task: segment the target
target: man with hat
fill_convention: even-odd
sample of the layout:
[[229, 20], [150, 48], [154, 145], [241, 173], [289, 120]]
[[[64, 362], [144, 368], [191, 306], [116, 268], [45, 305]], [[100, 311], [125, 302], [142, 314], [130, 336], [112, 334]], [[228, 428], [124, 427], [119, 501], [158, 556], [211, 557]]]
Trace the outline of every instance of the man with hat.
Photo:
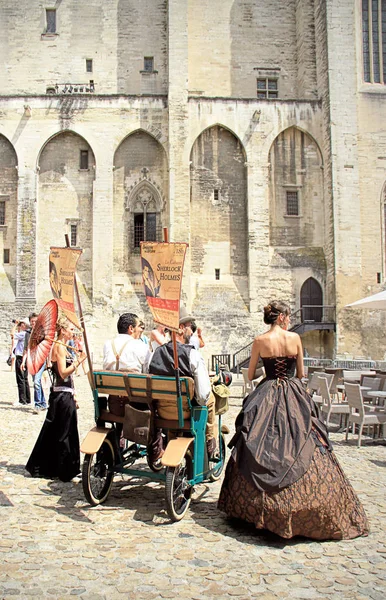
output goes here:
[[[203, 358], [198, 350], [197, 350], [189, 344], [192, 333], [191, 325], [194, 318], [187, 311], [183, 305], [180, 309], [179, 324], [179, 329], [176, 334], [177, 344], [178, 363], [180, 375], [194, 378], [195, 388], [194, 400], [199, 405], [206, 405], [208, 408], [208, 418], [206, 432], [207, 447], [209, 455], [213, 454], [216, 448], [215, 427], [215, 415], [214, 406], [215, 400], [211, 391], [211, 385], [208, 373]], [[175, 374], [174, 363], [173, 342], [171, 341], [157, 348], [154, 352], [149, 365], [149, 373], [162, 376], [172, 376]], [[161, 402], [158, 411], [161, 417], [167, 419], [172, 419], [176, 418], [176, 406], [165, 400]]]
[[[29, 382], [28, 379], [28, 371], [21, 368], [22, 366], [24, 347], [24, 343], [27, 329], [28, 329], [30, 324], [28, 317], [19, 321], [16, 321], [13, 329], [11, 333], [13, 335], [14, 343], [14, 353], [16, 357], [15, 366], [15, 372], [18, 391], [18, 400], [15, 404], [15, 406], [24, 406], [31, 403]], [[20, 330], [16, 332], [16, 330], [19, 325]]]

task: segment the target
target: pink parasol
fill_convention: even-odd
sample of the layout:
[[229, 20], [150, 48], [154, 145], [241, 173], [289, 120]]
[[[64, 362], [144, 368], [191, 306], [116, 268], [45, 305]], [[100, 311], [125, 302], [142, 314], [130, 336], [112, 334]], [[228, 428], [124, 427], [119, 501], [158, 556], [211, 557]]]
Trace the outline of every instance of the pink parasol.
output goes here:
[[31, 333], [28, 345], [27, 354], [27, 364], [28, 372], [32, 375], [38, 373], [48, 356], [55, 337], [56, 324], [58, 317], [58, 306], [56, 300], [50, 300], [42, 309], [38, 317], [35, 325]]

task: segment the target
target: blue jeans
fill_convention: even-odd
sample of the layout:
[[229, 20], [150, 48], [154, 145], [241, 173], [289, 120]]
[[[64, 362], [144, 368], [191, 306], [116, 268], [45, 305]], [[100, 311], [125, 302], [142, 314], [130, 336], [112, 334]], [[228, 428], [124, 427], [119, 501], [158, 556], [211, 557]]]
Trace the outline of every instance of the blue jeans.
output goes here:
[[44, 370], [45, 370], [46, 364], [44, 363], [42, 367], [37, 374], [33, 376], [34, 390], [34, 401], [35, 407], [41, 408], [45, 408], [47, 407], [45, 399], [41, 381]]

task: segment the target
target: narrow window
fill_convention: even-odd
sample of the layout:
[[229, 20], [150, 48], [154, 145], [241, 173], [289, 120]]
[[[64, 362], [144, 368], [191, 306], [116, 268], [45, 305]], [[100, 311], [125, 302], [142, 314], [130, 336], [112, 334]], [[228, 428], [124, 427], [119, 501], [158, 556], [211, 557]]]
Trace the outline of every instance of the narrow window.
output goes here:
[[214, 200], [217, 201], [219, 200], [219, 189], [214, 189]]
[[217, 268], [215, 270], [215, 280], [220, 280], [220, 270], [221, 269]]
[[381, 273], [379, 272], [377, 272], [377, 283], [380, 284], [381, 282]]
[[287, 191], [286, 194], [286, 207], [287, 213], [285, 213], [289, 216], [298, 216], [299, 214], [299, 209], [298, 192], [296, 191]]
[[3, 252], [3, 263], [5, 264], [9, 264], [10, 262], [10, 250], [8, 249], [4, 249]]
[[257, 98], [267, 99], [273, 99], [278, 98], [278, 79], [262, 78], [258, 78], [257, 81]]
[[140, 248], [140, 241], [157, 241], [157, 213], [150, 212], [148, 213], [138, 213], [134, 215], [134, 248]]
[[151, 72], [155, 71], [154, 70], [154, 57], [144, 57], [144, 71]]
[[145, 214], [141, 213], [139, 214], [135, 214], [134, 217], [134, 248], [139, 248], [140, 246], [140, 242], [145, 240], [144, 239], [144, 215]]
[[362, 0], [362, 45], [363, 67], [363, 77], [365, 82], [370, 83], [377, 83], [386, 84], [386, 4], [385, 0]]
[[5, 225], [5, 201], [0, 201], [0, 225]]
[[76, 247], [77, 245], [77, 225], [75, 224], [71, 224], [70, 227], [70, 238], [71, 246]]
[[89, 167], [88, 162], [88, 150], [81, 150], [80, 153], [80, 170], [88, 170]]
[[91, 73], [93, 72], [93, 63], [92, 59], [86, 59], [86, 72]]
[[46, 9], [46, 33], [56, 33], [56, 10], [54, 9]]
[[155, 241], [157, 240], [156, 229], [156, 213], [147, 213], [146, 216], [146, 224], [145, 241]]

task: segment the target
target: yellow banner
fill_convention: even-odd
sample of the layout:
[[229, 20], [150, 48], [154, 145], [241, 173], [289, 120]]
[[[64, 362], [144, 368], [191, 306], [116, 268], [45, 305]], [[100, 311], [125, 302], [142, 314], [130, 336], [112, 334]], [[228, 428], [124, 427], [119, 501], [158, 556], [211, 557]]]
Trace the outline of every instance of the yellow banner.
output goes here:
[[141, 256], [142, 278], [147, 301], [155, 322], [159, 323], [172, 330], [178, 330], [179, 324], [179, 309], [183, 270], [187, 244], [183, 243], [140, 242]]
[[74, 300], [74, 281], [77, 262], [83, 250], [67, 247], [51, 247], [49, 259], [49, 280], [52, 293], [59, 307], [70, 321], [81, 330], [81, 326], [75, 311]]

